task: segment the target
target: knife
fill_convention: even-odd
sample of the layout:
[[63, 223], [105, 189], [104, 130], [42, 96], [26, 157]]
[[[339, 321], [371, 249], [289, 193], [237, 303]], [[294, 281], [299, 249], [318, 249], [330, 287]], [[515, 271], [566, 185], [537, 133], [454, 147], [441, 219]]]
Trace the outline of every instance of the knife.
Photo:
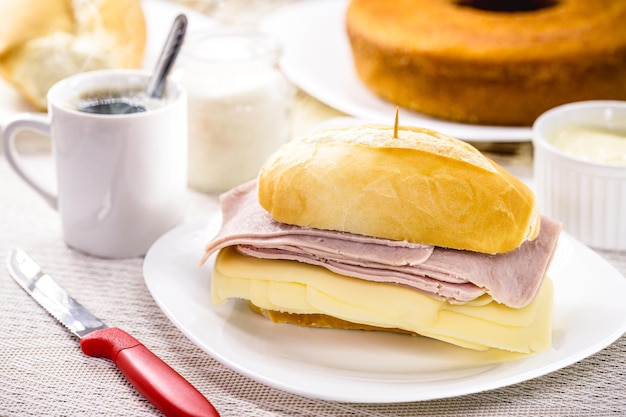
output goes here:
[[129, 334], [119, 328], [109, 327], [75, 300], [48, 275], [43, 272], [37, 263], [18, 247], [9, 252], [7, 259], [7, 269], [14, 280], [46, 310], [80, 339], [80, 346], [83, 352], [90, 356], [107, 358], [113, 361], [118, 368], [138, 391], [166, 416], [196, 416], [219, 417], [219, 413], [207, 399], [183, 377]]

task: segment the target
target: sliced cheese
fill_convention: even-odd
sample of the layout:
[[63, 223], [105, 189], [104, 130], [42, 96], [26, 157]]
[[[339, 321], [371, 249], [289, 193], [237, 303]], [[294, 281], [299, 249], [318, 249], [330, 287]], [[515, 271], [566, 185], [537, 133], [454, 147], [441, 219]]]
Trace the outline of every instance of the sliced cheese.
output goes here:
[[553, 290], [551, 280], [546, 277], [535, 300], [524, 308], [516, 309], [497, 303], [486, 296], [477, 302], [463, 305], [455, 305], [428, 296], [411, 289], [398, 285], [377, 283], [340, 275], [320, 267], [292, 261], [258, 259], [242, 255], [231, 247], [220, 250], [215, 263], [211, 283], [211, 297], [214, 304], [219, 305], [232, 298], [246, 299], [262, 309], [301, 314], [325, 314], [351, 322], [386, 328], [400, 328], [467, 348], [481, 350], [496, 348], [516, 352], [528, 353], [546, 350], [551, 346], [551, 323]]

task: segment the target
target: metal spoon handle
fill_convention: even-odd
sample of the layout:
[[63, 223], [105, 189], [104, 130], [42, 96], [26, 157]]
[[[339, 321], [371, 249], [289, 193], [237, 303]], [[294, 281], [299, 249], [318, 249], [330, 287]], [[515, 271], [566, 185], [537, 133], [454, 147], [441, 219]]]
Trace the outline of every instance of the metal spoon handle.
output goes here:
[[146, 92], [148, 96], [158, 98], [162, 97], [166, 79], [171, 69], [182, 46], [187, 27], [187, 18], [184, 14], [180, 14], [175, 19], [167, 39], [162, 50], [154, 71], [149, 81]]

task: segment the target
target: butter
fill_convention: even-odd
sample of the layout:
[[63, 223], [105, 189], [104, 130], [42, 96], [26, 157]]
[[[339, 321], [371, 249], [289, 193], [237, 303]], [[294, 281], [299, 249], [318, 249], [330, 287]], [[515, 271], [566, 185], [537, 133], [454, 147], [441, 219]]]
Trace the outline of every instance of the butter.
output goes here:
[[516, 309], [497, 303], [487, 298], [478, 303], [455, 305], [428, 296], [403, 286], [376, 283], [340, 275], [321, 267], [291, 261], [258, 259], [241, 255], [232, 248], [220, 250], [215, 263], [211, 283], [211, 296], [213, 304], [220, 305], [232, 298], [246, 299], [263, 309], [302, 314], [325, 314], [348, 321], [386, 328], [400, 328], [470, 349], [483, 350], [494, 348], [515, 352], [528, 353], [546, 350], [551, 346], [552, 282], [546, 278], [535, 300], [524, 308]]
[[549, 140], [551, 144], [570, 155], [593, 162], [610, 165], [615, 165], [626, 166], [626, 131], [610, 130], [597, 127], [591, 127], [579, 125], [568, 125], [558, 130]]

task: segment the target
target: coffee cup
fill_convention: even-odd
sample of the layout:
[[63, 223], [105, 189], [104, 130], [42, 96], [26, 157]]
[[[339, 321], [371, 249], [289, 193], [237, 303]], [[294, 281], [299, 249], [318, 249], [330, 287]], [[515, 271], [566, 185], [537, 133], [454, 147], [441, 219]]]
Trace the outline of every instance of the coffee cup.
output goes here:
[[[6, 123], [3, 130], [4, 155], [15, 172], [60, 214], [63, 236], [68, 246], [91, 255], [107, 258], [130, 258], [144, 255], [157, 238], [180, 222], [184, 216], [187, 192], [187, 104], [185, 91], [176, 81], [168, 80], [163, 98], [157, 103], [140, 103], [140, 109], [127, 114], [103, 114], [96, 112], [81, 111], [85, 98], [94, 92], [110, 92], [111, 97], [123, 97], [127, 92], [145, 90], [150, 74], [137, 70], [119, 70], [115, 69], [81, 73], [59, 81], [48, 91], [48, 114], [25, 113], [16, 116]], [[50, 137], [56, 173], [57, 191], [48, 190], [40, 179], [25, 170], [23, 158], [16, 150], [15, 141], [19, 131], [36, 131]]]

